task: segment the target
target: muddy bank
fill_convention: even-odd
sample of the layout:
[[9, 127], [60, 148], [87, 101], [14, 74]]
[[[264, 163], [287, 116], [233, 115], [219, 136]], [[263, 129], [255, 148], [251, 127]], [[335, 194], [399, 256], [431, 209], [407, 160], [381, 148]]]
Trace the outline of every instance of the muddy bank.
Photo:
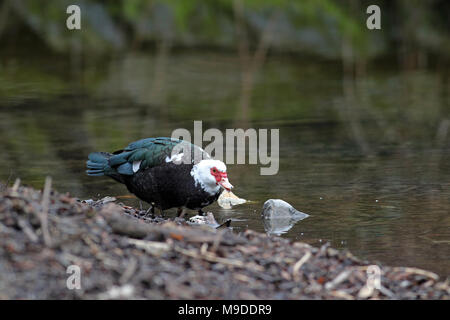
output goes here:
[[[143, 218], [144, 212], [108, 201], [82, 202], [68, 195], [51, 190], [49, 179], [43, 192], [22, 186], [18, 181], [10, 188], [1, 188], [0, 195], [0, 299], [108, 299], [112, 298], [179, 299], [450, 299], [449, 282], [428, 271], [412, 268], [381, 266], [381, 285], [378, 290], [367, 285], [369, 261], [362, 261], [346, 251], [338, 251], [325, 245], [319, 248], [303, 243], [249, 231], [238, 234], [229, 229], [215, 229], [205, 226], [190, 226], [182, 219]], [[80, 289], [69, 289], [66, 282], [73, 273], [67, 273], [68, 267], [74, 265], [80, 268]], [[72, 277], [68, 284], [78, 284]]]

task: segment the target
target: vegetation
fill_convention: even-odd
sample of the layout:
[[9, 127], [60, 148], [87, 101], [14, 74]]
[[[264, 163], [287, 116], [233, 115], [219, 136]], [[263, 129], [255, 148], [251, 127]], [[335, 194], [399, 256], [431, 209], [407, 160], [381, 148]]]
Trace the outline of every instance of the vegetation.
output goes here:
[[400, 50], [405, 46], [439, 55], [448, 55], [450, 51], [449, 23], [448, 14], [450, 6], [446, 0], [418, 1], [399, 0], [395, 1], [377, 1], [382, 11], [382, 32], [370, 31], [364, 26], [367, 18], [366, 9], [371, 1], [308, 0], [302, 1], [272, 0], [220, 0], [216, 1], [180, 0], [155, 1], [149, 0], [94, 1], [90, 0], [79, 1], [82, 15], [82, 32], [72, 32], [67, 30], [65, 22], [67, 18], [66, 9], [73, 2], [69, 1], [2, 0], [0, 4], [0, 40], [14, 37], [18, 34], [30, 31], [47, 46], [58, 52], [76, 51], [77, 42], [82, 42], [83, 50], [105, 52], [165, 42], [178, 47], [196, 47], [201, 46], [227, 48], [235, 48], [239, 42], [239, 36], [246, 32], [250, 45], [256, 47], [271, 21], [273, 32], [277, 37], [269, 44], [274, 51], [308, 53], [333, 58], [341, 57], [341, 41], [346, 38], [361, 56], [371, 58], [391, 53], [393, 48]]

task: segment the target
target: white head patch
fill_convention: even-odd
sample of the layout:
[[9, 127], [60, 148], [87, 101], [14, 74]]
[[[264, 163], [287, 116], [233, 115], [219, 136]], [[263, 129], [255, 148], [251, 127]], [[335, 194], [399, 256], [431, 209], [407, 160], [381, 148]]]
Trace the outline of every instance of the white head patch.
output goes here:
[[221, 188], [217, 183], [215, 177], [211, 173], [211, 169], [215, 167], [218, 170], [222, 172], [226, 172], [226, 165], [222, 161], [218, 160], [207, 159], [199, 162], [198, 164], [194, 165], [190, 173], [193, 178], [194, 178], [196, 185], [199, 184], [203, 190], [212, 195], [216, 194]]

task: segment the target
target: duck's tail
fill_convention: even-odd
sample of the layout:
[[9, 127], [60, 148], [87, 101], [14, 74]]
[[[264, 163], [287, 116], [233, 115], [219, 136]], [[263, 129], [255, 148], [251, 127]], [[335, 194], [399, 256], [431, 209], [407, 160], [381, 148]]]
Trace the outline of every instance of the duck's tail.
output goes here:
[[110, 158], [113, 154], [105, 152], [94, 152], [89, 154], [87, 164], [87, 169], [89, 169], [85, 172], [90, 176], [102, 176], [106, 175], [108, 176], [116, 170], [113, 170], [109, 164], [109, 160]]
[[89, 154], [87, 163], [87, 168], [86, 173], [90, 176], [107, 176], [112, 178], [121, 183], [125, 183], [123, 178], [119, 171], [114, 167], [114, 163], [111, 167], [111, 160], [110, 162], [111, 157], [115, 156], [115, 154], [104, 152], [94, 152]]

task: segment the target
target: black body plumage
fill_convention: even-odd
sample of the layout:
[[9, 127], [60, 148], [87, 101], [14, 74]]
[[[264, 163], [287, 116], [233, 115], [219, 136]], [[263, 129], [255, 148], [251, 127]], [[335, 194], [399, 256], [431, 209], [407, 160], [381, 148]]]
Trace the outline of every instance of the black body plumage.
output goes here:
[[199, 184], [196, 185], [194, 180], [190, 173], [192, 169], [193, 165], [181, 164], [176, 164], [169, 162], [154, 167], [139, 171], [133, 175], [124, 177], [124, 183], [130, 192], [134, 193], [137, 197], [149, 203], [155, 203], [157, 207], [163, 210], [175, 207], [184, 207], [197, 210], [209, 205], [216, 201], [220, 194], [221, 188], [216, 195], [211, 195], [204, 191]]

